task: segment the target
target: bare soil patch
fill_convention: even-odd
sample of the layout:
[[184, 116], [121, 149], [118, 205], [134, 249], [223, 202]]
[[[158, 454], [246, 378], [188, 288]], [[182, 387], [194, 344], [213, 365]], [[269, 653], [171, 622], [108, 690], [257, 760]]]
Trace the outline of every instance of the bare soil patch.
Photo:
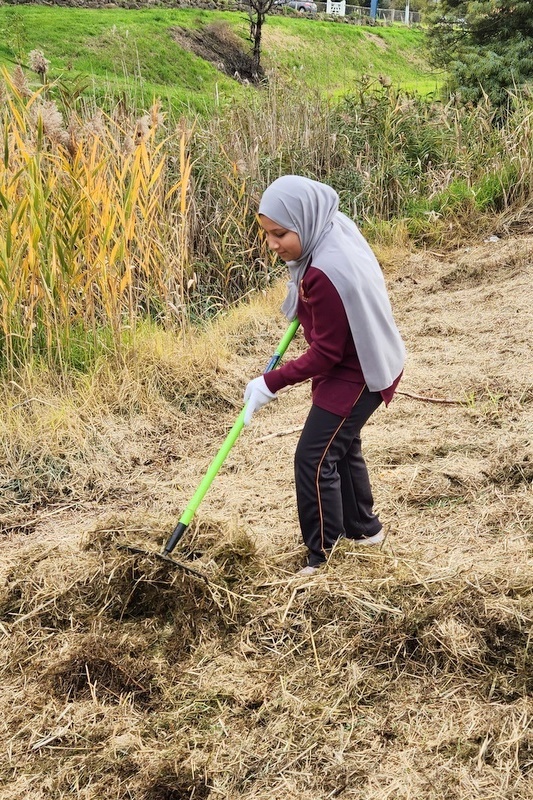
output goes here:
[[246, 51], [241, 40], [231, 30], [226, 24], [220, 22], [207, 25], [200, 30], [177, 28], [171, 29], [171, 33], [175, 41], [182, 47], [213, 64], [216, 68], [229, 76], [238, 80], [259, 83], [264, 77], [262, 69], [257, 70], [250, 53]]
[[[347, 541], [337, 547], [326, 570], [303, 582], [292, 577], [302, 558], [292, 487], [292, 455], [309, 403], [309, 387], [297, 387], [260, 412], [236, 443], [175, 555], [209, 576], [209, 584], [154, 560], [120, 551], [115, 545], [126, 542], [160, 550], [238, 412], [244, 383], [266, 363], [285, 325], [278, 316], [264, 325], [255, 318], [231, 330], [232, 358], [215, 365], [197, 404], [170, 412], [154, 407], [150, 416], [106, 417], [106, 443], [95, 471], [103, 487], [99, 496], [88, 484], [88, 465], [82, 482], [68, 477], [69, 498], [31, 507], [23, 477], [0, 510], [5, 532], [0, 546], [1, 732], [0, 796], [5, 800], [78, 797], [84, 800], [119, 799], [340, 800], [529, 800], [533, 795], [533, 665], [531, 659], [533, 493], [533, 414], [531, 285], [533, 236], [467, 246], [449, 254], [421, 252], [401, 259], [387, 277], [398, 321], [410, 354], [399, 395], [369, 423], [363, 439], [378, 508], [389, 534], [381, 550], [360, 552]], [[102, 420], [91, 419], [87, 426], [94, 434]], [[66, 453], [64, 467], [75, 473]]]

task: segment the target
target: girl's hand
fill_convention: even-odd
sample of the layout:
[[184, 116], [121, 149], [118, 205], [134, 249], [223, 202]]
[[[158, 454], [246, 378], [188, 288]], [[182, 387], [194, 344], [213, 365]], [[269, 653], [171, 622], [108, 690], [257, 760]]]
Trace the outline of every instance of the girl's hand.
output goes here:
[[255, 411], [261, 408], [272, 400], [276, 398], [276, 394], [271, 392], [267, 386], [263, 376], [260, 376], [250, 381], [247, 385], [244, 394], [244, 400], [246, 404], [244, 419], [244, 424], [248, 426]]

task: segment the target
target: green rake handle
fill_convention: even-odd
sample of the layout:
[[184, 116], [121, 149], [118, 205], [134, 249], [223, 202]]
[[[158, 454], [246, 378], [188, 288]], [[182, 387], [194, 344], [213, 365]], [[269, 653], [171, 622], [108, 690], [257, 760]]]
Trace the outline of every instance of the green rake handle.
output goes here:
[[[213, 460], [201, 482], [182, 515], [172, 534], [169, 538], [162, 552], [161, 556], [169, 556], [184, 534], [196, 511], [244, 426], [245, 405]], [[269, 372], [275, 369], [293, 338], [300, 324], [295, 318], [290, 324], [286, 332], [280, 342], [276, 351], [271, 358], [264, 372]]]

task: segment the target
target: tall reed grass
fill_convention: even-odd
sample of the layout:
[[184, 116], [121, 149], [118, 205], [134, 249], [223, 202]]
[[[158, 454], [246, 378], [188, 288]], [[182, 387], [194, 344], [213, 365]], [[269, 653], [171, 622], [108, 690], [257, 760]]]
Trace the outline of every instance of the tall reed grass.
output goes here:
[[372, 237], [400, 228], [415, 242], [444, 243], [450, 236], [450, 224], [476, 221], [477, 226], [530, 205], [533, 169], [532, 100], [526, 96], [514, 96], [512, 110], [504, 125], [497, 125], [489, 104], [467, 109], [455, 103], [430, 102], [400, 93], [393, 87], [365, 81], [337, 103], [271, 81], [268, 88], [245, 105], [236, 101], [208, 120], [166, 116], [157, 102], [141, 116], [122, 102], [108, 115], [93, 107], [89, 114], [78, 101], [70, 103], [64, 84], [54, 96], [54, 86], [43, 85], [33, 92], [17, 69], [13, 75], [4, 74], [2, 112], [3, 145], [0, 165], [0, 368], [12, 374], [36, 360], [58, 370], [87, 369], [103, 352], [119, 355], [135, 341], [135, 331], [148, 320], [176, 331], [267, 284], [277, 272], [257, 229], [255, 213], [261, 189], [282, 173], [298, 173], [332, 183], [340, 193], [342, 209], [357, 219]]
[[[100, 115], [84, 121], [71, 114], [67, 128], [54, 102], [43, 99], [43, 92], [30, 93], [6, 76], [6, 100], [3, 113], [4, 143], [0, 172], [0, 201], [3, 207], [0, 259], [2, 357], [4, 366], [15, 369], [37, 355], [55, 366], [83, 366], [88, 354], [100, 350], [103, 344], [118, 352], [125, 337], [132, 336], [140, 316], [159, 314], [163, 302], [178, 310], [183, 303], [183, 287], [188, 267], [185, 222], [191, 165], [187, 150], [188, 130], [180, 132], [176, 175], [168, 183], [166, 141], [160, 134], [162, 118], [156, 105], [133, 126]], [[181, 268], [177, 272], [168, 259], [168, 235], [174, 233], [174, 254]]]

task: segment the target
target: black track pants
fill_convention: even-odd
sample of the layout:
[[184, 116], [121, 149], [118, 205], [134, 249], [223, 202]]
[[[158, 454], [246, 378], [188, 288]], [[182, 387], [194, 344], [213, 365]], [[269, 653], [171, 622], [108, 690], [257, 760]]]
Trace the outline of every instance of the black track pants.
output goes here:
[[380, 392], [372, 393], [365, 387], [348, 417], [343, 418], [313, 405], [308, 416], [295, 452], [295, 479], [299, 520], [304, 542], [309, 550], [308, 563], [313, 567], [325, 560], [329, 551], [341, 535], [350, 538], [374, 535], [383, 527], [373, 511], [373, 498], [367, 468], [362, 455], [360, 433], [363, 426], [382, 401]]

